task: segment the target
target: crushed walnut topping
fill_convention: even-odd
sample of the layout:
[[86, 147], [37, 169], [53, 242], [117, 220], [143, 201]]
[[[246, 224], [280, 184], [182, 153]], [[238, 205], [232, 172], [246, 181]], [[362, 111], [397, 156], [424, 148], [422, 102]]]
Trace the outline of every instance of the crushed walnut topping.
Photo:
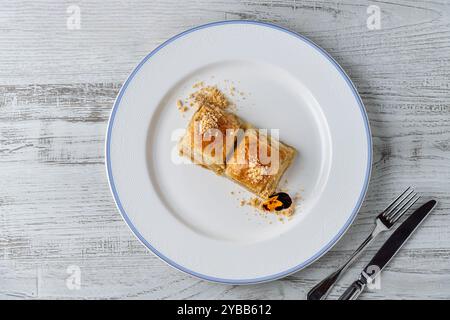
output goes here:
[[260, 207], [262, 203], [261, 199], [260, 199], [257, 197], [253, 197], [246, 203], [249, 205], [256, 208], [260, 208]]
[[247, 174], [252, 183], [254, 183], [256, 184], [264, 180], [265, 174], [264, 174], [266, 170], [264, 166], [256, 164], [257, 165], [250, 165], [248, 169], [247, 170]]
[[[235, 110], [236, 106], [235, 104], [230, 102], [226, 96], [217, 86], [213, 85], [206, 85], [203, 81], [199, 81], [191, 87], [197, 90], [191, 94], [183, 101], [178, 99], [176, 102], [178, 109], [181, 113], [188, 111], [192, 108], [197, 109], [203, 106], [208, 106], [220, 110], [228, 109], [229, 110]], [[234, 88], [233, 93], [236, 92]]]
[[261, 164], [258, 158], [254, 156], [249, 155], [249, 159], [248, 162], [249, 166], [247, 170], [247, 175], [251, 182], [255, 184], [256, 184], [264, 180], [265, 176], [268, 174], [268, 170], [267, 166]]
[[200, 81], [196, 83], [191, 87], [195, 88], [199, 88], [204, 87], [204, 82], [202, 81]]
[[222, 92], [215, 86], [206, 86], [199, 89], [199, 90], [191, 94], [190, 97], [191, 101], [198, 107], [206, 105], [207, 106], [223, 109], [230, 107], [230, 102]]
[[216, 116], [216, 115], [208, 111], [206, 111], [202, 116], [200, 120], [200, 131], [202, 134], [206, 132], [207, 130], [218, 127], [218, 123], [219, 119]]
[[177, 100], [176, 104], [179, 111], [183, 113], [189, 110], [189, 108], [185, 105], [184, 105], [183, 101], [179, 99], [180, 100]]

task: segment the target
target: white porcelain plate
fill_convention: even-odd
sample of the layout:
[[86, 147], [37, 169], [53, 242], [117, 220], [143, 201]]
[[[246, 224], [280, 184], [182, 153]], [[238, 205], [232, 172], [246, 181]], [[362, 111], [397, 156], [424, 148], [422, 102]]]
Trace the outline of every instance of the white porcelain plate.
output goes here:
[[[168, 40], [145, 57], [134, 70], [121, 89], [113, 108], [108, 127], [106, 143], [107, 172], [112, 193], [122, 216], [131, 229], [147, 248], [170, 265], [189, 274], [211, 281], [238, 284], [256, 283], [281, 278], [310, 264], [332, 247], [353, 221], [367, 189], [371, 165], [371, 137], [367, 118], [362, 102], [348, 77], [331, 57], [308, 39], [278, 26], [250, 21], [226, 21], [201, 26], [182, 33]], [[175, 146], [181, 130], [186, 126], [193, 111], [183, 114], [178, 111], [176, 101], [184, 98], [194, 91], [193, 84], [200, 81], [220, 87], [236, 105], [238, 115], [260, 128], [279, 129], [280, 139], [298, 149], [298, 156], [283, 178], [283, 186], [293, 194], [298, 192], [301, 197], [294, 216], [289, 220], [279, 221], [274, 215], [261, 216], [250, 206], [241, 206], [239, 201], [249, 199], [252, 195], [232, 182], [198, 166], [180, 163]], [[231, 87], [235, 87], [235, 95], [231, 94]]]

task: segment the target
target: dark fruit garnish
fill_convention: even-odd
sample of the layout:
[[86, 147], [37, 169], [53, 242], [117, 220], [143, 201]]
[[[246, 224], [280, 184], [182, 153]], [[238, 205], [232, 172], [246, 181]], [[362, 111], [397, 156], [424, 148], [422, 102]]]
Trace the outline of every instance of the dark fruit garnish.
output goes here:
[[286, 209], [290, 207], [292, 203], [292, 199], [291, 198], [288, 194], [283, 192], [279, 192], [274, 194], [270, 196], [268, 200], [263, 203], [262, 207], [267, 211], [280, 211], [284, 209]]

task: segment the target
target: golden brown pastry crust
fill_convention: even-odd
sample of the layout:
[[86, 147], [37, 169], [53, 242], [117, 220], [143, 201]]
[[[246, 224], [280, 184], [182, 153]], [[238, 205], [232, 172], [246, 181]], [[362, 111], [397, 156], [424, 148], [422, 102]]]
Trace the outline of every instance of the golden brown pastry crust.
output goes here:
[[[236, 135], [232, 133], [241, 128], [241, 122], [239, 118], [233, 114], [220, 109], [204, 105], [198, 109], [192, 118], [188, 126], [185, 134], [180, 141], [178, 146], [181, 155], [189, 157], [193, 162], [206, 168], [212, 170], [218, 174], [222, 174], [225, 169], [226, 157], [233, 151]], [[217, 138], [214, 131], [220, 131], [222, 142], [220, 148], [220, 154], [216, 154], [216, 150], [212, 147]], [[196, 143], [194, 139], [198, 139], [201, 143]]]
[[[267, 198], [274, 193], [282, 176], [294, 159], [296, 154], [296, 150], [289, 146], [260, 133], [247, 124], [244, 136], [240, 141], [230, 159], [228, 160], [225, 171], [226, 176], [259, 196], [263, 198]], [[270, 164], [267, 160], [271, 158], [272, 152], [275, 152]], [[268, 151], [261, 153], [260, 150], [264, 151], [264, 149]]]
[[[244, 122], [237, 116], [220, 108], [205, 104], [200, 107], [193, 116], [189, 123], [185, 134], [179, 142], [179, 150], [181, 155], [188, 157], [195, 163], [220, 175], [224, 175], [262, 198], [269, 198], [275, 191], [282, 176], [294, 159], [296, 154], [295, 149], [266, 135], [261, 133], [250, 124]], [[217, 141], [214, 132], [222, 139], [218, 153], [209, 147]]]

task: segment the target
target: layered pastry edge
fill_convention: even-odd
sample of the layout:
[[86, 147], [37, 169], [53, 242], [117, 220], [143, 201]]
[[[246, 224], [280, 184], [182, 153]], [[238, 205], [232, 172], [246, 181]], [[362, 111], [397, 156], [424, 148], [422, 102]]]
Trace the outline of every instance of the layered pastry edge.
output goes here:
[[[297, 152], [294, 148], [265, 134], [260, 134], [257, 129], [234, 114], [219, 108], [204, 105], [199, 107], [192, 117], [187, 127], [185, 135], [179, 140], [178, 147], [180, 155], [187, 157], [194, 163], [212, 171], [233, 181], [260, 197], [266, 199], [275, 192], [282, 176], [294, 160]], [[207, 147], [214, 141], [210, 139], [206, 141], [202, 140], [201, 146], [193, 142], [196, 134], [203, 135], [207, 132], [212, 132], [208, 138], [214, 138], [214, 132], [219, 132], [223, 135], [222, 151], [221, 155], [212, 154], [214, 157], [204, 152]], [[277, 172], [268, 174], [266, 165], [260, 163], [259, 152], [261, 145], [271, 150], [269, 156], [273, 150], [279, 152]], [[257, 141], [258, 157], [254, 159], [248, 159], [248, 151], [252, 142]], [[235, 160], [243, 150], [246, 158], [244, 163]]]

